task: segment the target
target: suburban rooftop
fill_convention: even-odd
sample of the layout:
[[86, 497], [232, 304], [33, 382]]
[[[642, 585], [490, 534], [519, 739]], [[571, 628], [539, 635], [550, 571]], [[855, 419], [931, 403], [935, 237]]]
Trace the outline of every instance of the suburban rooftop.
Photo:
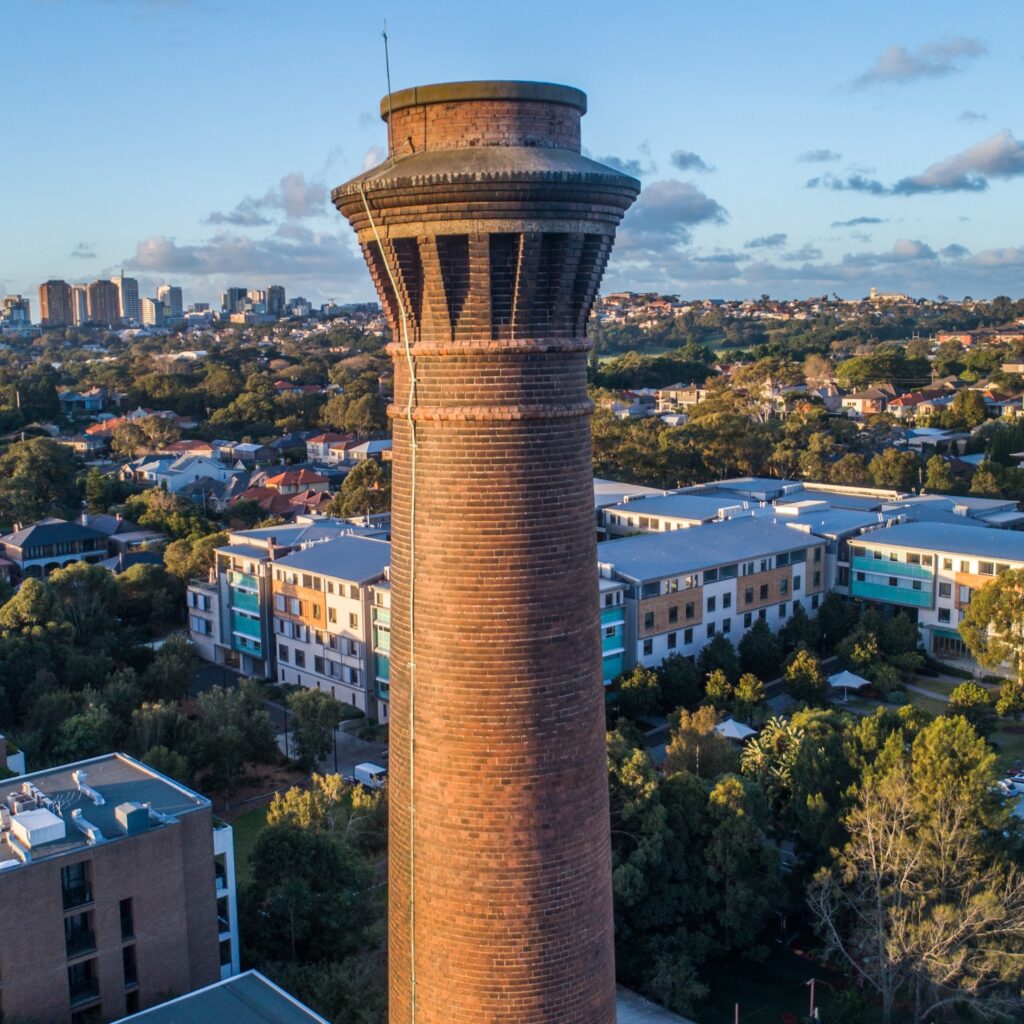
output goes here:
[[3, 825], [0, 844], [0, 872], [17, 865], [77, 851], [87, 847], [176, 822], [184, 814], [211, 807], [207, 799], [123, 753], [114, 753], [13, 778], [0, 783], [0, 821]]

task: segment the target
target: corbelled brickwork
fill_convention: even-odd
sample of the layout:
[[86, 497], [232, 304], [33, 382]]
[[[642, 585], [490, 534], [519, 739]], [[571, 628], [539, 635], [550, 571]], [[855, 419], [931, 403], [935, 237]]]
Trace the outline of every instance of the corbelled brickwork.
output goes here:
[[482, 82], [410, 89], [382, 101], [394, 158], [333, 191], [334, 203], [354, 226], [391, 326], [395, 376], [393, 482], [389, 925], [390, 1019], [395, 1024], [609, 1024], [615, 1020], [613, 936], [601, 670], [585, 328], [618, 223], [639, 190], [637, 182], [579, 155], [579, 124], [586, 98], [575, 89], [532, 83]]

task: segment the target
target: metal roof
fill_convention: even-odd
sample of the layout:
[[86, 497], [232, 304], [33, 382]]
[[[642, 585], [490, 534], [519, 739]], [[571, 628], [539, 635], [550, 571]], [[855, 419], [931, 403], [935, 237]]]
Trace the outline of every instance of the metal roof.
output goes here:
[[353, 582], [364, 582], [381, 577], [390, 563], [391, 547], [389, 542], [373, 538], [354, 536], [342, 536], [335, 539], [312, 544], [305, 548], [278, 559], [275, 564]]
[[869, 534], [862, 539], [864, 544], [896, 548], [910, 548], [927, 552], [944, 552], [1020, 562], [1024, 562], [1024, 532], [988, 528], [981, 524], [965, 519], [962, 525], [954, 526], [931, 522], [907, 523]]
[[326, 1020], [255, 970], [251, 970], [121, 1019], [125, 1021], [139, 1021], [143, 1024], [327, 1024]]
[[609, 506], [606, 511], [692, 520], [708, 520], [716, 518], [721, 509], [749, 503], [750, 499], [732, 493], [720, 494], [680, 494], [643, 496]]
[[647, 534], [602, 542], [597, 545], [599, 563], [612, 565], [617, 573], [636, 581], [651, 580], [806, 547], [822, 541], [774, 521], [751, 517], [745, 517], [728, 521], [708, 523], [682, 530]]

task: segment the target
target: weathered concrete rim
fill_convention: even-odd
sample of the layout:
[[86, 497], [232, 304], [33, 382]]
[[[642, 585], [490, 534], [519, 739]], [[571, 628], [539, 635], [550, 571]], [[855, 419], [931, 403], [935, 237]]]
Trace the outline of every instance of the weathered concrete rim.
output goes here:
[[440, 103], [507, 99], [561, 104], [573, 107], [585, 115], [587, 108], [587, 98], [585, 93], [574, 87], [551, 83], [504, 80], [480, 80], [460, 82], [438, 83], [399, 90], [383, 97], [380, 104], [381, 119], [387, 122], [389, 112], [415, 106]]

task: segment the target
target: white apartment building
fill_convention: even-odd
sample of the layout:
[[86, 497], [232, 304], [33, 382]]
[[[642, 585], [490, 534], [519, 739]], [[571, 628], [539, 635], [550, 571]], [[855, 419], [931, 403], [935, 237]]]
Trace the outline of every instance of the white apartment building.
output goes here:
[[278, 681], [321, 689], [344, 703], [352, 705], [372, 719], [386, 721], [386, 710], [378, 707], [379, 696], [376, 682], [374, 585], [384, 580], [390, 561], [390, 542], [378, 539], [347, 535], [311, 544], [274, 562], [272, 588], [272, 627]]
[[957, 629], [974, 592], [1008, 570], [1024, 568], [1024, 533], [972, 525], [951, 525], [933, 522], [913, 522], [866, 534], [852, 543], [850, 596], [902, 611], [918, 624], [925, 649], [940, 657], [961, 657], [967, 653]]

